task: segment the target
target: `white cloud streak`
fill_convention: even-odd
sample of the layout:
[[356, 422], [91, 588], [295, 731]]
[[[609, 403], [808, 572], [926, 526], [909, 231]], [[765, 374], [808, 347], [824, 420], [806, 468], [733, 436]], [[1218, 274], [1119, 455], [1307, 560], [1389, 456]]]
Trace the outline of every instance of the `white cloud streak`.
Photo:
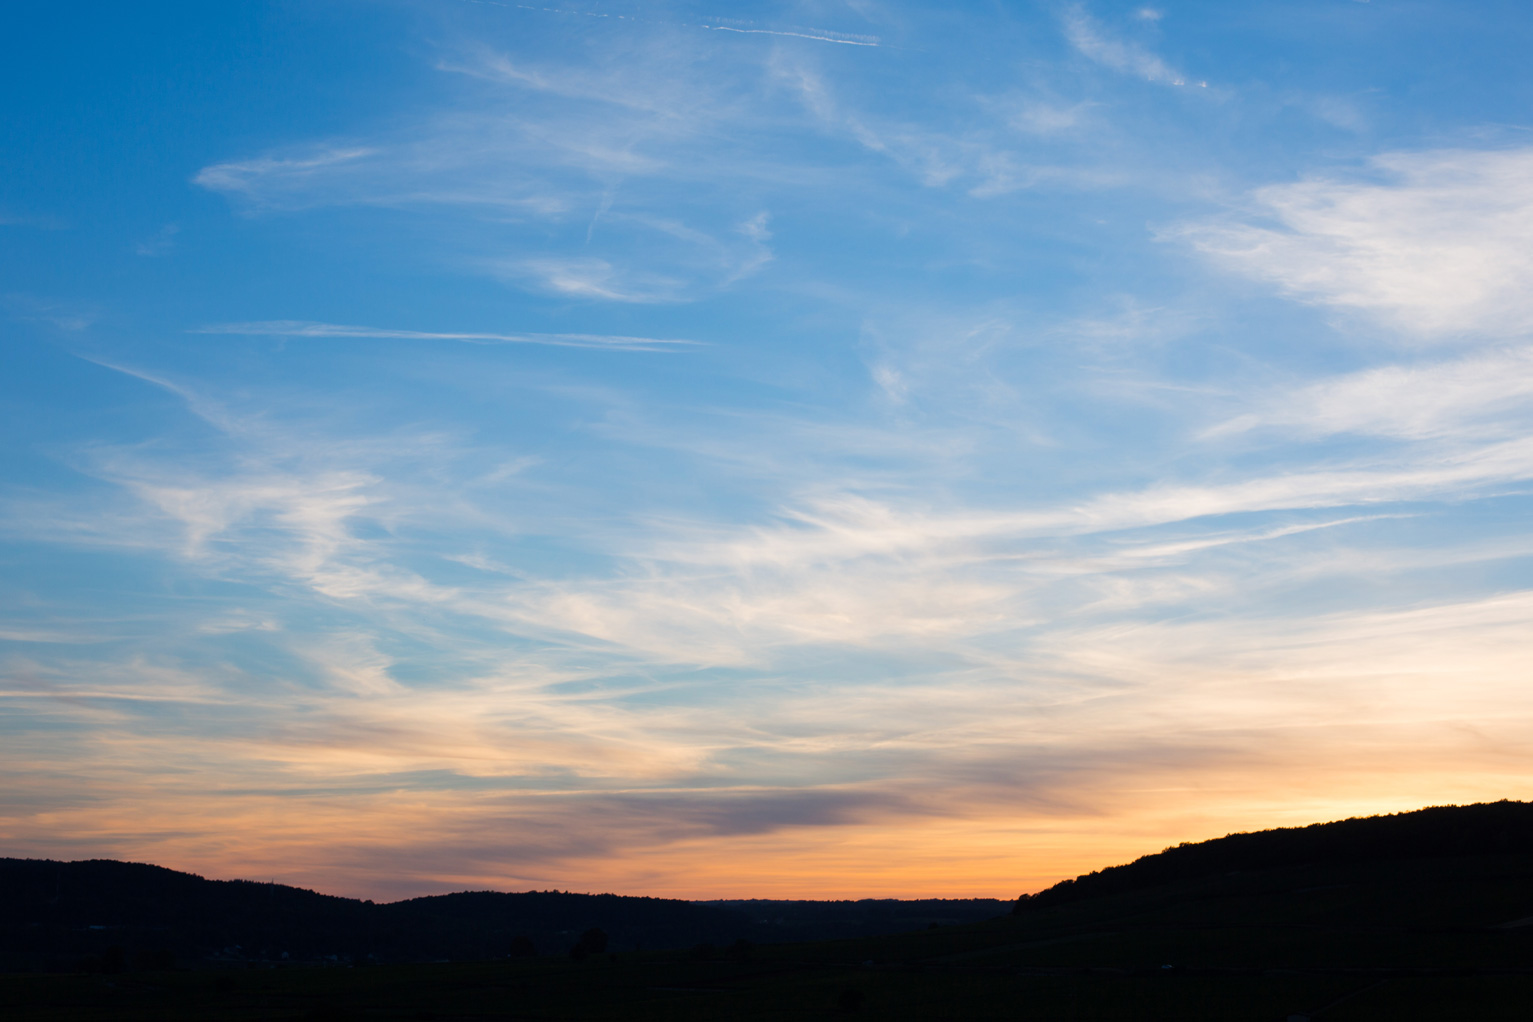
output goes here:
[[1310, 383], [1270, 396], [1258, 409], [1238, 415], [1206, 431], [1209, 439], [1256, 430], [1275, 430], [1289, 436], [1318, 437], [1347, 433], [1411, 440], [1465, 441], [1499, 437], [1508, 438], [1533, 432], [1533, 351], [1519, 348], [1483, 354], [1469, 358], [1412, 365], [1388, 365]]
[[[1136, 76], [1150, 82], [1179, 86], [1186, 84], [1185, 77], [1148, 49], [1137, 43], [1113, 37], [1078, 4], [1066, 8], [1061, 18], [1067, 40], [1075, 49], [1090, 60], [1116, 71]], [[1198, 86], [1206, 86], [1206, 82], [1198, 82]]]
[[1482, 336], [1510, 337], [1533, 329], [1533, 148], [1493, 151], [1451, 150], [1387, 154], [1370, 160], [1371, 180], [1329, 176], [1257, 189], [1249, 212], [1183, 226], [1167, 236], [1184, 238], [1224, 267], [1272, 283], [1299, 300], [1371, 315], [1404, 340], [1437, 341]]
[[570, 298], [602, 300], [636, 304], [653, 304], [683, 300], [684, 280], [644, 271], [620, 269], [605, 259], [590, 257], [567, 258], [538, 258], [507, 261], [499, 264], [499, 272], [508, 278], [526, 281], [535, 289]]

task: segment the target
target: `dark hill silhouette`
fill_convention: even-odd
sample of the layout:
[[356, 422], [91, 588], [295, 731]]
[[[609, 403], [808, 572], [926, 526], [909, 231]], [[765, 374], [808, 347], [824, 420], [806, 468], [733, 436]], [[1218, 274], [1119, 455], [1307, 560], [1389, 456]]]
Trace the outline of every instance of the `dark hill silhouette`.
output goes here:
[[1017, 913], [1223, 874], [1305, 866], [1465, 856], [1533, 853], [1533, 804], [1506, 800], [1462, 806], [1439, 806], [1403, 813], [1355, 818], [1300, 827], [1238, 833], [1197, 843], [1185, 843], [1122, 865], [1107, 868], [1061, 882], [1034, 895], [1022, 895], [1013, 911]]
[[[210, 1022], [273, 1018], [366, 1019], [438, 1018], [831, 1019], [1027, 1018], [1121, 1020], [1421, 1019], [1523, 1022], [1533, 995], [1533, 805], [1503, 801], [1244, 834], [1179, 847], [1063, 883], [1024, 901], [1023, 911], [952, 926], [966, 902], [737, 902], [702, 904], [546, 892], [510, 895], [468, 893], [378, 906], [262, 884], [222, 883], [130, 863], [0, 862], [0, 922], [12, 968], [45, 966], [44, 951], [61, 967], [146, 970], [133, 976], [0, 974], [0, 1003], [9, 1017], [104, 1022], [126, 1017]], [[238, 938], [252, 932], [283, 944], [293, 959], [376, 955], [386, 964], [366, 968], [263, 968], [260, 960], [271, 948]], [[172, 945], [206, 957], [181, 963], [231, 966], [211, 973], [138, 960], [141, 949]], [[785, 941], [792, 932], [838, 936], [877, 924], [903, 929], [813, 942], [739, 944], [739, 938]], [[401, 964], [412, 958], [477, 958], [475, 962]], [[520, 955], [536, 935], [542, 956]]]
[[901, 903], [885, 901], [828, 903], [800, 902], [698, 903], [669, 899], [551, 891], [518, 893], [466, 892], [382, 904], [330, 896], [281, 884], [213, 880], [156, 866], [107, 860], [71, 861], [0, 859], [0, 969], [145, 967], [173, 960], [184, 965], [270, 961], [307, 962], [384, 962], [485, 960], [515, 955], [568, 953], [588, 930], [602, 930], [611, 950], [653, 949], [862, 936], [922, 928], [931, 924], [973, 921], [1005, 914], [1006, 902], [982, 899]]
[[564, 954], [587, 928], [599, 927], [613, 935], [614, 946], [669, 947], [738, 940], [751, 928], [747, 917], [736, 911], [666, 899], [576, 894], [553, 891], [520, 893], [468, 892], [378, 904], [278, 884], [213, 880], [152, 865], [103, 860], [71, 861], [0, 859], [0, 952], [13, 965], [66, 967], [80, 957], [100, 956], [113, 945], [136, 953], [169, 954], [184, 965], [205, 961], [409, 961], [489, 959], [528, 951]]

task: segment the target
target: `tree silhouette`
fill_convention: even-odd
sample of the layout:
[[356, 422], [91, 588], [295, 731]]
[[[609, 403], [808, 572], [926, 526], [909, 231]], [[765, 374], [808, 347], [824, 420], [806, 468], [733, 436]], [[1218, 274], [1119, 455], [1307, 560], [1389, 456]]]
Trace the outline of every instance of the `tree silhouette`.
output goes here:
[[579, 961], [591, 955], [605, 951], [608, 943], [608, 936], [605, 931], [596, 926], [585, 931], [580, 937], [576, 944], [571, 948], [570, 955], [573, 959]]

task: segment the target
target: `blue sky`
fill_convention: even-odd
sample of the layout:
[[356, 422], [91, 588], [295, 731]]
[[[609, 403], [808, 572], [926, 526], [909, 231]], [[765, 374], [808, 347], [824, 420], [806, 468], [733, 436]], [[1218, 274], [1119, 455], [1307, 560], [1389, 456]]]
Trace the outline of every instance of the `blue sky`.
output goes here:
[[1533, 329], [1533, 19], [1523, 4], [1400, 2], [898, 4], [880, 2], [551, 4], [435, 2], [15, 5], [4, 12], [0, 142], [0, 602], [0, 836], [9, 855], [121, 857], [375, 896], [528, 885], [689, 896], [1006, 895], [1179, 841], [1257, 827], [1528, 794]]

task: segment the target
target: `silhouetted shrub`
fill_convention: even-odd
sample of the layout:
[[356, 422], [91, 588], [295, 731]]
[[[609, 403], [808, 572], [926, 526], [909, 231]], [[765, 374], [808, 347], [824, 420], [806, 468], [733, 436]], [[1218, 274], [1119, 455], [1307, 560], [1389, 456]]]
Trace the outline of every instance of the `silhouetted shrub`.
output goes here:
[[321, 1005], [313, 1008], [303, 1017], [306, 1022], [362, 1022], [364, 1017], [362, 1013], [356, 1010], [342, 1006], [334, 1005]]
[[592, 928], [585, 931], [571, 950], [570, 954], [573, 959], [580, 961], [591, 955], [605, 951], [608, 943], [608, 936], [605, 931], [599, 928]]
[[137, 952], [132, 956], [131, 963], [134, 969], [142, 971], [167, 971], [175, 968], [175, 955], [168, 949], [157, 949], [159, 950]]
[[531, 957], [537, 954], [536, 945], [530, 937], [523, 935], [512, 939], [509, 946], [508, 953], [510, 957]]
[[89, 973], [100, 973], [111, 974], [121, 972], [127, 959], [124, 949], [118, 945], [113, 945], [105, 949], [100, 955], [87, 958], [80, 963], [80, 970]]

